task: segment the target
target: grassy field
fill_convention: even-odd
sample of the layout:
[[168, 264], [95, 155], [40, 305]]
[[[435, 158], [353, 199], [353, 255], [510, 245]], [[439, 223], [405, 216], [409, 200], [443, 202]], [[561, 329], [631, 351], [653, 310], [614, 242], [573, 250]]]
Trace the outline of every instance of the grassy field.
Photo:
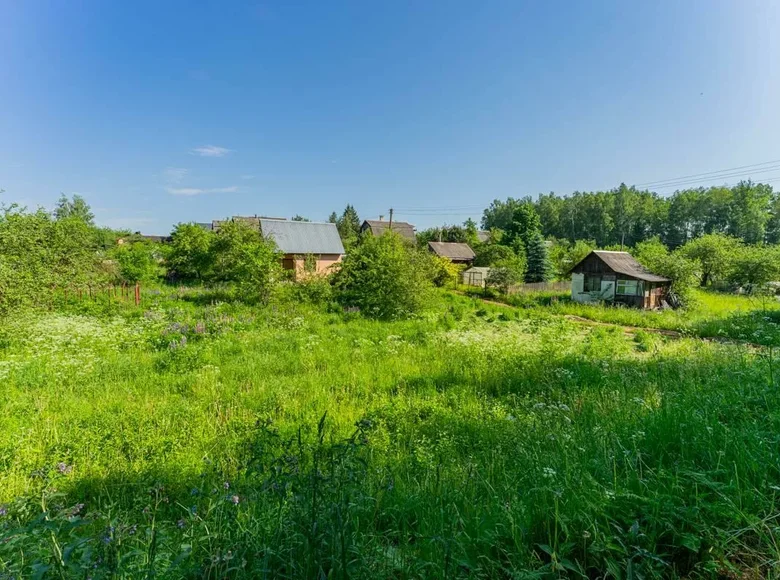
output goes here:
[[780, 402], [773, 349], [637, 333], [576, 323], [562, 313], [650, 328], [690, 328], [689, 334], [734, 334], [734, 321], [750, 320], [752, 333], [776, 337], [776, 305], [709, 295], [690, 313], [646, 313], [562, 304], [511, 309], [443, 292], [429, 314], [406, 322], [378, 322], [319, 306], [279, 302], [263, 308], [211, 302], [208, 294], [165, 290], [146, 295], [141, 309], [84, 303], [49, 313], [18, 314], [0, 324], [0, 534], [0, 577], [377, 578], [714, 577], [774, 577], [779, 562]]

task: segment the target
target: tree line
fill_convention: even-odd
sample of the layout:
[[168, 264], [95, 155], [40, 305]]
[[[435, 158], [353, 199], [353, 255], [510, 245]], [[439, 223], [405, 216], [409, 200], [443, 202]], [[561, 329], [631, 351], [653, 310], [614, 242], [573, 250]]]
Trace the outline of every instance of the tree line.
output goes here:
[[773, 192], [771, 185], [743, 181], [733, 187], [719, 186], [680, 190], [667, 197], [662, 197], [656, 193], [623, 184], [609, 191], [582, 192], [576, 191], [570, 195], [540, 194], [536, 200], [530, 197], [495, 200], [482, 213], [482, 227], [487, 230], [497, 229], [506, 231], [512, 222], [515, 209], [526, 202], [532, 204], [540, 218], [542, 236], [574, 242], [578, 240], [592, 240], [600, 247], [616, 245], [633, 246], [642, 241], [657, 237], [672, 250], [695, 238], [707, 234], [725, 234], [749, 244], [765, 243], [774, 244], [780, 242], [780, 194]]

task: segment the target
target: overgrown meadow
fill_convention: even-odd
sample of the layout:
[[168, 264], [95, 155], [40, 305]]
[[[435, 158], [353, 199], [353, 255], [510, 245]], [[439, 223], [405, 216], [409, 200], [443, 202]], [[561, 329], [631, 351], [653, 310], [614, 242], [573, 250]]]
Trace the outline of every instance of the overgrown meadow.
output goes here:
[[770, 338], [722, 343], [691, 337], [676, 338], [572, 321], [560, 309], [503, 307], [442, 291], [424, 315], [398, 322], [372, 321], [342, 309], [281, 298], [250, 308], [201, 290], [146, 290], [141, 307], [89, 300], [61, 303], [51, 312], [13, 314], [0, 324], [0, 534], [0, 578], [334, 578], [775, 577], [779, 561], [780, 426], [775, 305], [758, 304], [713, 321], [724, 329], [746, 315]]

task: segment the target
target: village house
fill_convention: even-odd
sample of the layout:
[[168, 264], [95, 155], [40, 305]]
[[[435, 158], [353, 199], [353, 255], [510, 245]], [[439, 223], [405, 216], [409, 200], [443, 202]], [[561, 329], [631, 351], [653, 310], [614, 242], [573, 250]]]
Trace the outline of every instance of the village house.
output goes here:
[[284, 254], [282, 264], [285, 269], [292, 270], [302, 274], [307, 268], [307, 259], [312, 260], [310, 265], [312, 273], [324, 273], [343, 259], [344, 249], [336, 225], [332, 223], [316, 222], [290, 221], [284, 219], [258, 218], [258, 225], [263, 236], [274, 241], [280, 251]]
[[449, 259], [452, 263], [470, 265], [473, 261], [475, 257], [475, 253], [468, 244], [464, 243], [442, 242], [437, 242], [431, 241], [427, 243], [429, 251], [441, 257]]
[[666, 298], [672, 281], [667, 278], [651, 273], [627, 252], [594, 250], [571, 269], [572, 277], [571, 288], [573, 301], [582, 303], [602, 301], [620, 303], [640, 308], [651, 309], [659, 307]]
[[414, 226], [406, 222], [390, 221], [381, 220], [365, 220], [360, 229], [361, 233], [368, 231], [370, 233], [375, 236], [379, 236], [391, 230], [399, 234], [400, 236], [413, 242], [417, 241]]

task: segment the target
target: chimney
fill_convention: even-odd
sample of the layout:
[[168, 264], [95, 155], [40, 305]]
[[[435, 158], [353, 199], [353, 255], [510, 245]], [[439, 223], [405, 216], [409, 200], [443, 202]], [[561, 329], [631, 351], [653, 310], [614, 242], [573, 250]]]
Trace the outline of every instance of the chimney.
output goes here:
[[379, 221], [383, 221], [384, 215], [380, 215], [379, 217]]

